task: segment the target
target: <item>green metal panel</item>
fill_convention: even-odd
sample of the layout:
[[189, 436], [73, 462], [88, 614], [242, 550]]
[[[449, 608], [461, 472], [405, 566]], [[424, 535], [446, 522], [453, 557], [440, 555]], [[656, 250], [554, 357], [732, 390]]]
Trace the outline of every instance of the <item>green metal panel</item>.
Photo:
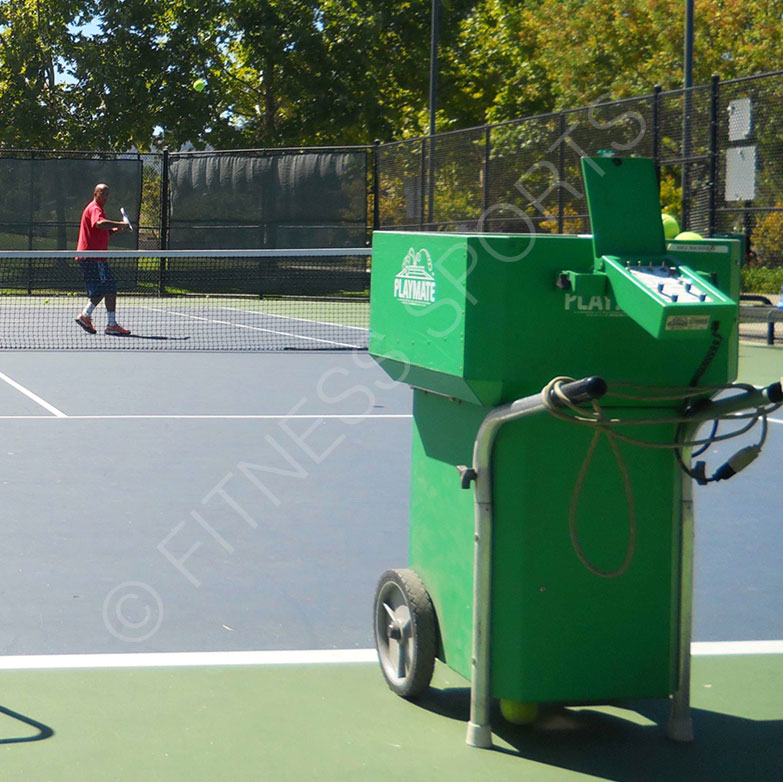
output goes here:
[[[629, 544], [630, 517], [622, 470], [630, 480], [637, 527], [630, 567], [618, 578], [603, 578], [591, 572], [579, 558], [571, 538], [569, 511], [574, 489], [588, 452], [593, 431], [543, 415], [506, 426], [499, 439], [495, 455], [496, 512], [493, 551], [492, 679], [494, 696], [523, 701], [546, 701], [666, 695], [672, 691], [676, 648], [679, 474], [671, 451], [619, 445], [624, 462], [619, 465], [607, 442], [600, 443], [587, 469], [577, 503], [577, 542], [591, 564], [604, 571], [619, 569]], [[433, 600], [441, 629], [444, 661], [463, 676], [470, 677], [474, 516], [471, 491], [460, 490], [456, 465], [470, 463], [474, 438], [486, 409], [416, 390], [409, 565], [420, 574]], [[674, 438], [673, 425], [631, 428], [633, 435], [661, 442]], [[625, 409], [622, 416], [649, 417], [652, 411]], [[666, 415], [671, 411], [657, 410], [652, 415]]]
[[633, 313], [634, 320], [656, 339], [703, 339], [712, 329], [727, 335], [737, 321], [738, 303], [713, 286], [698, 273], [686, 266], [672, 267], [669, 263], [645, 266], [610, 256], [602, 256], [598, 267], [608, 278], [613, 296], [618, 306], [627, 313]]
[[740, 289], [740, 269], [742, 258], [742, 243], [740, 239], [710, 238], [702, 240], [671, 240], [667, 246], [667, 255], [675, 259], [678, 264], [709, 274], [711, 282], [735, 301], [739, 301]]
[[[674, 690], [677, 641], [678, 572], [680, 474], [671, 451], [618, 444], [621, 462], [603, 436], [587, 466], [582, 484], [578, 483], [593, 435], [591, 430], [544, 415], [510, 424], [501, 434], [495, 452], [496, 511], [493, 542], [492, 659], [493, 692], [497, 697], [536, 702], [665, 696]], [[670, 425], [623, 430], [644, 439], [672, 441], [675, 427]], [[650, 417], [651, 410], [622, 410], [623, 418]], [[568, 516], [574, 501], [576, 510], [573, 530]], [[627, 495], [624, 471], [632, 488]], [[628, 555], [631, 563], [621, 572]]]
[[[678, 341], [656, 339], [619, 308], [609, 288], [590, 288], [595, 262], [591, 237], [418, 234], [375, 232], [373, 256], [370, 350], [389, 373], [412, 385], [466, 401], [491, 406], [533, 393], [556, 375], [581, 376], [600, 373], [610, 382], [630, 382], [660, 385], [687, 385], [713, 345], [711, 329]], [[684, 258], [691, 269], [708, 273], [721, 291], [733, 293], [739, 286], [738, 244], [730, 239], [705, 243], [703, 253], [672, 246], [672, 258]], [[422, 304], [407, 303], [395, 296], [403, 266], [411, 251], [431, 260], [435, 300]], [[701, 379], [702, 384], [720, 384], [736, 378], [737, 361], [734, 323], [730, 325]], [[589, 283], [567, 291], [555, 285], [565, 271]], [[418, 264], [430, 269], [425, 259]]]
[[411, 499], [409, 557], [410, 565], [420, 576], [432, 598], [438, 619], [443, 649], [442, 658], [453, 670], [470, 679], [474, 526], [472, 491], [460, 490], [456, 464], [471, 464], [474, 437], [486, 412], [482, 407], [414, 390], [414, 422], [411, 473]]
[[665, 253], [665, 238], [661, 217], [659, 190], [654, 161], [644, 158], [585, 158], [581, 160], [596, 258], [605, 255], [652, 255]]

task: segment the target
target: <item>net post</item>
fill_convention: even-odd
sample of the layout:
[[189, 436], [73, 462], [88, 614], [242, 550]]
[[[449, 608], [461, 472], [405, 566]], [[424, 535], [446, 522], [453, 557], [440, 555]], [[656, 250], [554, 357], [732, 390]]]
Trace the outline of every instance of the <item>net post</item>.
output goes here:
[[[164, 149], [162, 155], [161, 189], [160, 194], [160, 249], [168, 249], [168, 233], [169, 227], [168, 218], [169, 196], [169, 151]], [[164, 257], [160, 257], [158, 265], [158, 295], [163, 298], [166, 294], [166, 267], [167, 259]]]
[[[28, 250], [32, 250], [34, 241], [34, 167], [35, 151], [31, 151], [30, 156], [29, 196], [29, 215], [28, 238]], [[32, 284], [34, 268], [31, 258], [27, 265], [27, 291], [28, 295], [32, 295]]]
[[168, 218], [169, 196], [169, 151], [164, 149], [162, 155], [161, 187], [160, 194], [160, 249], [169, 249], [168, 244], [168, 239], [169, 223]]
[[28, 250], [32, 250], [34, 241], [34, 218], [35, 214], [34, 201], [34, 168], [35, 150], [30, 151], [30, 164], [28, 204], [29, 208], [28, 243]]

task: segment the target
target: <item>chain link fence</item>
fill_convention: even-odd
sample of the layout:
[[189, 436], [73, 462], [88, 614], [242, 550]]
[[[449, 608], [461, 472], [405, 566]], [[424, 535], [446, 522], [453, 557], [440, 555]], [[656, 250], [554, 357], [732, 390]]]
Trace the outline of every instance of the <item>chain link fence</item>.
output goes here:
[[747, 262], [767, 267], [783, 267], [783, 75], [782, 71], [722, 82], [715, 76], [710, 84], [619, 101], [597, 101], [589, 106], [427, 137], [361, 147], [161, 153], [62, 152], [0, 150], [0, 186], [5, 194], [0, 209], [0, 245], [5, 249], [64, 249], [75, 245], [79, 218], [96, 182], [107, 181], [112, 187], [112, 206], [124, 205], [137, 217], [138, 232], [117, 239], [116, 248], [169, 249], [197, 241], [199, 247], [324, 247], [368, 244], [373, 229], [456, 231], [582, 233], [590, 231], [578, 160], [585, 155], [649, 156], [658, 164], [663, 208], [678, 217], [682, 229], [707, 235], [742, 233], [747, 239]]
[[686, 90], [655, 91], [649, 95], [621, 101], [596, 102], [589, 106], [497, 124], [375, 146], [374, 196], [377, 200], [374, 227], [382, 229], [453, 231], [581, 233], [590, 231], [578, 160], [585, 155], [649, 156], [655, 159], [660, 175], [662, 207], [678, 218], [681, 228], [707, 235], [738, 233], [746, 235], [748, 262], [771, 267], [783, 266], [783, 71], [779, 72], [722, 82], [715, 76], [711, 83]]

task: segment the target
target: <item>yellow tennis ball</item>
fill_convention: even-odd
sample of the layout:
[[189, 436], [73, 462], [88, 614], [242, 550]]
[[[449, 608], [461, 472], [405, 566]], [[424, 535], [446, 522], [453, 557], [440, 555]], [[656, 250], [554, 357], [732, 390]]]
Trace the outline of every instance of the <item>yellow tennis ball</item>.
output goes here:
[[702, 240], [704, 237], [699, 234], [695, 232], [689, 231], [679, 233], [674, 238], [679, 241], [686, 240]]
[[667, 239], [672, 239], [680, 233], [680, 227], [678, 222], [674, 216], [669, 214], [663, 213], [661, 217], [664, 229], [665, 237]]
[[49, 303], [49, 299], [47, 297], [44, 301], [45, 304], [48, 304]]
[[198, 92], [202, 92], [205, 88], [207, 84], [206, 80], [202, 78], [197, 78], [193, 83], [193, 89]]
[[501, 714], [509, 723], [520, 725], [524, 725], [532, 723], [536, 718], [538, 714], [538, 703], [522, 702], [504, 699], [500, 699]]

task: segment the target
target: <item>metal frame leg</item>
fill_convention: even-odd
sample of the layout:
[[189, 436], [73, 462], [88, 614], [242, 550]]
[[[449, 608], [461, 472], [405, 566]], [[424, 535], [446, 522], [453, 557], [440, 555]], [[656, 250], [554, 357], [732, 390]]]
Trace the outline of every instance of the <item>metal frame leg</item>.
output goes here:
[[[694, 737], [690, 703], [691, 651], [693, 591], [694, 519], [693, 484], [691, 477], [682, 472], [681, 504], [681, 554], [679, 595], [680, 599], [677, 686], [672, 698], [670, 715], [666, 730], [667, 735], [670, 739], [680, 742], [691, 742]], [[686, 462], [690, 463], [690, 449], [684, 449], [683, 458]], [[697, 426], [685, 435], [688, 440]]]

